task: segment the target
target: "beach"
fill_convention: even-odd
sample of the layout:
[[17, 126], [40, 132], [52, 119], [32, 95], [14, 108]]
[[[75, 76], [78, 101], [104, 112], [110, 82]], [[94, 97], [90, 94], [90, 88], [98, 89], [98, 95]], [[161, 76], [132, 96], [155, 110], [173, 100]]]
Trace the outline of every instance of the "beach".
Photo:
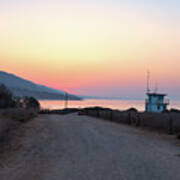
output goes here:
[[[140, 111], [144, 111], [145, 109], [145, 100], [124, 100], [116, 99], [118, 100], [104, 99], [85, 99], [81, 101], [68, 101], [68, 107], [71, 108], [79, 108], [92, 107], [99, 106], [114, 109], [122, 110], [126, 110], [133, 107]], [[42, 110], [43, 109], [63, 109], [65, 106], [65, 102], [61, 100], [42, 100], [38, 102], [40, 102]], [[180, 101], [178, 100], [171, 100], [170, 103], [169, 109], [173, 108], [178, 109], [180, 109]]]

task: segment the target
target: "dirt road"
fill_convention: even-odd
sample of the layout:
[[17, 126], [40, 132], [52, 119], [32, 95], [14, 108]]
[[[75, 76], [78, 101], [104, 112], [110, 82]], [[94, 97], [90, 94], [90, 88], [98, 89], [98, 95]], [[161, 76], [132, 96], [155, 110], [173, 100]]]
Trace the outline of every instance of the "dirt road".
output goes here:
[[126, 126], [103, 121], [84, 116], [79, 116], [75, 114], [62, 116], [56, 115], [43, 115], [25, 125], [24, 129], [26, 129], [25, 133], [21, 139], [21, 142], [15, 153], [1, 163], [0, 170], [0, 180], [172, 180], [180, 180], [180, 157], [178, 156], [180, 153], [180, 147], [176, 146], [174, 141], [169, 141], [168, 137], [147, 132]]

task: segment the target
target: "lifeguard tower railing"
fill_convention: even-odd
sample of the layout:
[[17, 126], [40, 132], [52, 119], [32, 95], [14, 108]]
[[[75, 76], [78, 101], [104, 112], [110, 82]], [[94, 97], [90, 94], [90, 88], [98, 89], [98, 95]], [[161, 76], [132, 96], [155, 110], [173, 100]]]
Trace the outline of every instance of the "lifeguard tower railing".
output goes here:
[[170, 100], [168, 99], [164, 99], [163, 101], [159, 101], [153, 102], [148, 99], [145, 100], [146, 104], [162, 104], [169, 105], [170, 104]]

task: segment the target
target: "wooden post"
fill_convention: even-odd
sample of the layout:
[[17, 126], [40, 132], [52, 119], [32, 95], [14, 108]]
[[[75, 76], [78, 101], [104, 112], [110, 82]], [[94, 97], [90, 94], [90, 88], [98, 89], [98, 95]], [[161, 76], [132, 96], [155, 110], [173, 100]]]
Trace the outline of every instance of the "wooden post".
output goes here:
[[98, 119], [100, 115], [99, 113], [99, 109], [97, 109], [97, 115]]
[[173, 135], [174, 131], [173, 133], [173, 120], [170, 116], [168, 123], [168, 133], [169, 135]]
[[140, 127], [141, 122], [141, 118], [138, 112], [136, 123], [137, 128], [139, 125]]
[[131, 113], [129, 111], [128, 116], [128, 124], [131, 125]]
[[106, 110], [106, 118], [104, 119], [108, 120], [108, 110]]
[[110, 110], [110, 121], [114, 120], [113, 119], [113, 110]]

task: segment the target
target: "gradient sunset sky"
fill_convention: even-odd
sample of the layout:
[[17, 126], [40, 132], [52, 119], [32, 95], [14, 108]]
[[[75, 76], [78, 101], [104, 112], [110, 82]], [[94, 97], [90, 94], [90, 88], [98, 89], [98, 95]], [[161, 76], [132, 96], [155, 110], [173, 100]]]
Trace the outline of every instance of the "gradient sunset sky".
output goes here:
[[151, 73], [151, 86], [153, 90], [157, 83], [161, 92], [168, 93], [171, 98], [180, 98], [180, 0], [73, 0], [0, 0], [0, 70], [6, 71], [17, 75], [38, 83], [77, 94], [97, 96], [127, 97], [132, 98], [143, 98], [146, 87], [146, 71], [149, 69]]

